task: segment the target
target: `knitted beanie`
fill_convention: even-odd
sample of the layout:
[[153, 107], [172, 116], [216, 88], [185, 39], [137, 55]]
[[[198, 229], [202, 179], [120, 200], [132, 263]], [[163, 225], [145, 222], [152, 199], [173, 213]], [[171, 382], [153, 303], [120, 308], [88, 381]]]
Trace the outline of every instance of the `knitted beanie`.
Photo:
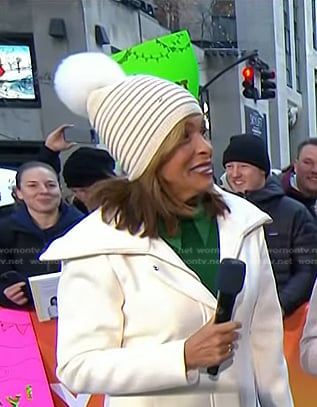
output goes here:
[[87, 187], [93, 184], [97, 181], [115, 176], [114, 170], [115, 162], [108, 152], [104, 150], [88, 147], [81, 147], [73, 152], [66, 161], [63, 168], [63, 177], [68, 188], [72, 188]]
[[149, 75], [141, 75], [127, 76], [116, 62], [104, 54], [91, 52], [72, 55], [63, 60], [57, 69], [54, 79], [55, 90], [63, 103], [76, 114], [88, 117], [91, 124], [96, 130], [111, 156], [115, 159], [131, 181], [139, 178], [144, 172], [160, 147], [175, 125], [183, 119], [191, 115], [202, 114], [198, 101], [184, 88], [172, 82]]
[[258, 136], [247, 134], [242, 134], [230, 137], [230, 142], [223, 154], [223, 166], [230, 162], [242, 162], [246, 163], [251, 164], [264, 171], [266, 176], [269, 176], [271, 166], [269, 157], [266, 146], [263, 140]]

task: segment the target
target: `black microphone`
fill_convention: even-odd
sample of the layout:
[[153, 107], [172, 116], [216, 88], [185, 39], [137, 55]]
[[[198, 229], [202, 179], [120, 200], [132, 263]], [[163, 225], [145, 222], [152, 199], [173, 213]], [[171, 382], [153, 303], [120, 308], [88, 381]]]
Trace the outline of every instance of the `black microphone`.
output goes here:
[[[244, 283], [246, 270], [246, 265], [243, 261], [236, 259], [226, 258], [221, 261], [217, 277], [217, 306], [215, 316], [215, 323], [223, 323], [231, 320], [234, 305], [237, 294], [241, 291]], [[217, 375], [219, 366], [207, 367], [208, 374], [213, 375]]]

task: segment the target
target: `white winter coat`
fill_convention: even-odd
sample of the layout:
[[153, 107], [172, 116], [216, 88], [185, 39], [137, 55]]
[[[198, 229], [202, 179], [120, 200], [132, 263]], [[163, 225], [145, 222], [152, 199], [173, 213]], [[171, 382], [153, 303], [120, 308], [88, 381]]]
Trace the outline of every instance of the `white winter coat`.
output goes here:
[[231, 214], [218, 218], [220, 241], [220, 258], [238, 258], [247, 263], [245, 284], [235, 303], [234, 320], [242, 322], [241, 335], [232, 361], [221, 366], [219, 378], [212, 378], [204, 371], [191, 371], [186, 375], [184, 361], [184, 340], [212, 318], [216, 305], [216, 299], [201, 283], [198, 277], [174, 252], [162, 239], [141, 238], [115, 228], [102, 222], [100, 210], [95, 211], [65, 235], [52, 243], [40, 259], [47, 260], [63, 259], [63, 269], [58, 291], [59, 316], [58, 327], [57, 374], [62, 383], [76, 393], [108, 394], [106, 405], [115, 407], [293, 407], [289, 386], [287, 370], [283, 354], [283, 333], [281, 313], [262, 229], [263, 223], [269, 220], [268, 216], [246, 201], [229, 193], [221, 192], [231, 210]]
[[309, 304], [309, 308], [300, 344], [300, 357], [302, 366], [305, 371], [310, 374], [317, 376], [317, 280], [316, 280]]

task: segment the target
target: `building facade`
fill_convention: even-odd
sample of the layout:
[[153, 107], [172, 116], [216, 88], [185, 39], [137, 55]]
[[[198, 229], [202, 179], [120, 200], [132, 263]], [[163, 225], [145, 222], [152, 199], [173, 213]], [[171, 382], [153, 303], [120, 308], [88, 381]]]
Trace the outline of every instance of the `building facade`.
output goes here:
[[297, 145], [307, 137], [316, 137], [317, 133], [316, 126], [316, 77], [317, 61], [316, 12], [316, 1], [292, 0], [236, 0], [237, 25], [238, 43], [240, 47], [258, 49], [261, 56], [276, 72], [277, 91], [275, 100], [269, 103], [271, 155], [274, 164], [281, 167], [285, 166], [295, 157]]
[[[89, 142], [89, 123], [84, 119], [70, 113], [57, 98], [53, 86], [53, 76], [58, 62], [68, 54], [85, 51], [98, 51], [109, 53], [124, 49], [144, 41], [166, 34], [170, 32], [164, 27], [145, 9], [138, 7], [137, 1], [128, 3], [124, 1], [108, 0], [73, 0], [69, 1], [61, 0], [1, 0], [0, 25], [0, 44], [14, 44], [14, 38], [26, 33], [32, 37], [36, 67], [34, 71], [39, 90], [40, 104], [31, 106], [27, 104], [14, 105], [7, 99], [0, 100], [0, 140], [43, 140], [50, 131], [63, 123], [73, 123], [76, 129], [87, 134], [87, 142]], [[204, 52], [196, 48], [197, 56], [203, 72], [203, 62]], [[85, 67], [78, 67], [82, 72], [85, 76]], [[149, 3], [143, 2], [146, 7]]]
[[[180, 15], [179, 22], [180, 27], [186, 26], [190, 29], [192, 40], [204, 47], [207, 58], [212, 58], [210, 64], [214, 69], [214, 74], [231, 63], [245, 52], [258, 50], [260, 58], [265, 61], [276, 74], [277, 91], [275, 100], [254, 102], [243, 97], [241, 90], [243, 63], [223, 76], [209, 88], [211, 107], [211, 115], [214, 128], [213, 135], [213, 142], [216, 147], [216, 161], [218, 170], [221, 171], [220, 155], [231, 134], [252, 130], [255, 134], [261, 133], [266, 139], [270, 152], [273, 166], [280, 168], [286, 166], [295, 157], [297, 145], [303, 140], [317, 135], [316, 122], [317, 39], [316, 0], [309, 1], [299, 0], [195, 0], [190, 9]], [[234, 57], [228, 55], [235, 50], [237, 51]], [[228, 115], [231, 121], [228, 125]], [[186, 19], [190, 15], [190, 22]]]
[[[6, 34], [32, 33], [37, 67], [36, 73], [41, 101], [40, 106], [31, 108], [0, 106], [0, 139], [42, 140], [54, 128], [63, 123], [72, 123], [89, 137], [89, 124], [86, 120], [71, 114], [58, 100], [54, 92], [52, 80], [57, 63], [68, 54], [88, 50], [97, 50], [110, 53], [165, 34], [171, 31], [185, 28], [189, 30], [199, 64], [201, 85], [205, 85], [221, 72], [243, 56], [256, 49], [261, 57], [276, 73], [277, 92], [275, 100], [255, 102], [242, 96], [242, 74], [243, 63], [229, 70], [208, 86], [204, 95], [209, 101], [212, 140], [215, 151], [214, 161], [217, 175], [222, 173], [221, 155], [231, 135], [249, 131], [264, 137], [270, 150], [273, 166], [279, 168], [287, 165], [294, 157], [298, 143], [308, 137], [317, 136], [317, 118], [316, 107], [317, 53], [316, 0], [191, 0], [147, 0], [153, 3], [137, 0], [41, 0], [1, 0], [0, 27], [0, 37]], [[96, 36], [96, 26], [101, 27], [102, 44], [98, 43]], [[79, 67], [85, 75], [84, 67]]]

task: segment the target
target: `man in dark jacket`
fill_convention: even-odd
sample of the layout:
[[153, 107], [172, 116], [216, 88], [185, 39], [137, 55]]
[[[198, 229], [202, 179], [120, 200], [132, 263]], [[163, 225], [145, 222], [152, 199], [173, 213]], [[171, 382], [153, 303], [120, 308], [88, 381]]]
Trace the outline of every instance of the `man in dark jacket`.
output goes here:
[[283, 314], [287, 317], [301, 305], [309, 300], [316, 276], [317, 267], [316, 253], [317, 227], [312, 216], [304, 205], [286, 196], [281, 186], [280, 181], [276, 175], [270, 176], [270, 160], [264, 142], [257, 136], [244, 134], [232, 137], [228, 146], [223, 155], [223, 164], [226, 171], [222, 179], [223, 187], [228, 190], [240, 194], [271, 216], [273, 223], [265, 225], [265, 233]]
[[317, 189], [317, 138], [311, 138], [299, 144], [297, 151], [297, 157], [293, 165], [291, 165], [282, 171], [281, 178], [283, 188], [286, 194], [304, 204], [317, 221], [316, 209]]

